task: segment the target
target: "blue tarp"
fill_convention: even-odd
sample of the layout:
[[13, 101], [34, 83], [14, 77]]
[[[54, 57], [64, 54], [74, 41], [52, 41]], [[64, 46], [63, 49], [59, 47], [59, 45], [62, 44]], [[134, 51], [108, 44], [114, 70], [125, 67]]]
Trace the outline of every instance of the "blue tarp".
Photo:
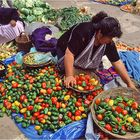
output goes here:
[[[37, 139], [38, 140], [53, 140], [55, 139], [60, 140], [64, 139], [63, 140], [69, 139], [73, 140], [71, 139], [77, 139], [85, 136], [86, 127], [87, 121], [87, 119], [82, 119], [82, 120], [71, 123], [67, 125], [55, 132], [54, 133], [50, 131], [45, 130], [42, 135], [38, 135], [36, 130], [34, 129], [34, 125], [32, 125], [27, 128], [26, 129], [21, 126], [22, 125], [15, 122], [20, 131], [28, 138], [31, 140]], [[16, 55], [12, 56], [12, 57], [5, 60], [4, 63], [7, 65], [11, 63], [16, 60], [15, 59]], [[13, 120], [14, 118], [14, 117], [18, 115], [18, 116], [22, 117], [20, 116], [22, 115], [18, 114], [13, 113], [12, 116]], [[0, 83], [2, 80], [4, 79], [0, 79]]]
[[125, 52], [119, 52], [120, 57], [123, 62], [124, 63], [129, 75], [135, 79], [135, 80], [140, 81], [140, 53], [135, 51], [127, 51]]

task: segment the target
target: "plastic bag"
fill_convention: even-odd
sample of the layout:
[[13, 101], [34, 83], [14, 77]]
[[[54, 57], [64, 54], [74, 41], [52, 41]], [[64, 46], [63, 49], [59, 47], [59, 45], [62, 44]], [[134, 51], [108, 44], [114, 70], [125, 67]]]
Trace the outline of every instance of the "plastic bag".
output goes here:
[[[77, 139], [83, 137], [85, 135], [85, 131], [86, 127], [87, 119], [82, 119], [84, 120], [77, 121], [69, 124], [60, 129], [54, 133], [50, 131], [45, 130], [42, 135], [38, 135], [36, 130], [35, 130], [33, 125], [32, 125], [27, 128], [26, 129], [21, 126], [21, 124], [18, 124], [16, 123], [17, 126], [24, 135], [31, 140], [37, 139], [40, 140], [60, 140], [64, 139], [63, 140], [69, 139], [73, 140], [71, 139]], [[19, 114], [13, 113], [12, 116], [13, 120], [17, 115], [21, 117], [21, 115]]]

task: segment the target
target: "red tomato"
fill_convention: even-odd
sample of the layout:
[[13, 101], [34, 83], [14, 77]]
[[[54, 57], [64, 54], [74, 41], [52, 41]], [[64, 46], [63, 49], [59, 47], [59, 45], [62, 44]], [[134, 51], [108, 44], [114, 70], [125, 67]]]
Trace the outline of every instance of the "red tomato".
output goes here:
[[112, 128], [110, 124], [106, 124], [105, 127], [108, 131], [112, 131]]
[[106, 103], [109, 102], [110, 99], [109, 98], [105, 98], [105, 101]]
[[78, 107], [82, 106], [82, 103], [77, 101], [75, 104], [76, 107]]
[[77, 81], [78, 86], [79, 85], [82, 85], [82, 81]]
[[13, 89], [14, 88], [17, 88], [18, 86], [18, 82], [17, 84], [16, 82], [12, 84]]
[[136, 121], [133, 121], [132, 124], [134, 126], [138, 124]]
[[119, 106], [118, 106], [114, 109], [119, 113], [121, 113], [123, 109]]
[[139, 108], [138, 107], [138, 103], [137, 102], [133, 102], [132, 104], [132, 108], [135, 109]]
[[34, 83], [34, 78], [32, 78], [29, 80], [30, 84]]
[[42, 107], [46, 107], [46, 104], [44, 103], [41, 104]]
[[8, 101], [6, 98], [3, 102], [4, 106], [5, 106]]
[[27, 114], [25, 112], [24, 114], [24, 118], [26, 119], [27, 118]]
[[46, 89], [47, 85], [46, 86], [46, 82], [43, 82], [42, 84], [42, 88]]
[[92, 84], [89, 88], [89, 90], [93, 90], [94, 88], [94, 86]]
[[73, 116], [71, 117], [72, 121], [75, 121], [75, 117]]
[[98, 114], [97, 117], [98, 120], [101, 121], [103, 120], [103, 116], [100, 114]]
[[81, 111], [80, 110], [76, 110], [75, 112], [75, 116], [81, 116]]
[[118, 120], [119, 123], [121, 120], [119, 117], [115, 118]]
[[83, 76], [79, 76], [79, 80], [81, 81], [85, 81], [85, 77]]
[[57, 97], [53, 97], [51, 98], [52, 104], [56, 104], [57, 102]]
[[45, 115], [43, 114], [37, 116], [38, 119], [43, 118], [44, 118]]
[[95, 91], [93, 92], [92, 93], [92, 94], [94, 97], [97, 96], [97, 92]]
[[89, 100], [85, 99], [84, 103], [88, 105], [91, 103]]
[[90, 75], [85, 75], [85, 79], [88, 80], [90, 80]]
[[58, 101], [56, 104], [56, 108], [59, 109], [60, 107], [60, 103]]
[[48, 88], [47, 91], [48, 94], [50, 94], [54, 91], [50, 88]]
[[98, 97], [98, 99], [96, 99], [95, 104], [98, 105], [99, 105], [101, 101]]
[[123, 124], [122, 129], [122, 130], [126, 131], [126, 128]]
[[11, 102], [7, 102], [5, 105], [5, 106], [7, 109], [11, 109], [12, 105]]
[[89, 90], [89, 86], [87, 86], [83, 89], [86, 91]]
[[78, 102], [82, 102], [82, 98], [78, 98]]
[[94, 95], [88, 95], [87, 98], [89, 101], [92, 101], [94, 97], [92, 96]]
[[32, 111], [34, 107], [31, 105], [27, 107], [27, 110], [31, 111], [31, 109]]
[[26, 95], [21, 95], [20, 98], [20, 102], [24, 102], [25, 99], [27, 99]]
[[40, 112], [36, 112], [32, 115], [35, 117], [38, 117], [40, 114]]
[[72, 117], [72, 113], [70, 112], [68, 112], [67, 115], [70, 119]]
[[60, 91], [62, 88], [59, 86], [56, 87], [57, 91]]
[[122, 113], [124, 116], [128, 114], [128, 111], [127, 110], [123, 110]]
[[49, 104], [47, 102], [45, 106], [47, 109], [49, 106]]

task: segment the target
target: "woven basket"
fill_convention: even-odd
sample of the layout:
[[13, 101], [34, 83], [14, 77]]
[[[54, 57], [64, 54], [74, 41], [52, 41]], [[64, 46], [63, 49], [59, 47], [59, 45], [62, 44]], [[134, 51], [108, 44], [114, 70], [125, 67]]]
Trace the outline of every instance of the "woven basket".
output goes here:
[[125, 88], [121, 87], [122, 88], [114, 88], [110, 90], [104, 91], [100, 94], [95, 97], [92, 103], [91, 108], [92, 117], [97, 126], [104, 132], [116, 138], [123, 139], [136, 139], [140, 138], [140, 133], [137, 133], [127, 132], [125, 136], [115, 134], [109, 131], [102, 127], [98, 124], [98, 120], [96, 118], [94, 107], [95, 102], [97, 98], [101, 98], [104, 99], [109, 97], [112, 96], [116, 97], [116, 95], [119, 96], [119, 95], [130, 98], [134, 98], [140, 105], [140, 93], [139, 93], [134, 90], [129, 88]]
[[30, 51], [31, 47], [33, 47], [32, 43], [28, 35], [24, 32], [22, 32], [15, 40], [17, 44], [18, 50], [19, 51], [25, 51], [23, 52], [28, 53]]
[[75, 68], [77, 69], [74, 69], [74, 74], [77, 75], [81, 73], [90, 75], [94, 78], [99, 81], [97, 86], [98, 87], [92, 90], [84, 91], [83, 91], [76, 89], [72, 87], [69, 88], [77, 92], [82, 93], [86, 93], [87, 94], [92, 92], [96, 90], [101, 88], [100, 81], [99, 77], [93, 72], [87, 70], [83, 70], [79, 69]]
[[35, 54], [45, 54], [47, 53], [39, 52], [35, 52], [33, 53], [27, 53], [27, 54], [23, 56], [23, 63], [25, 67], [33, 68], [37, 68], [46, 66], [52, 64], [52, 61], [51, 60], [47, 62], [43, 63], [45, 62], [38, 64], [34, 64], [30, 65], [32, 64], [28, 64], [25, 62], [25, 58], [30, 55]]

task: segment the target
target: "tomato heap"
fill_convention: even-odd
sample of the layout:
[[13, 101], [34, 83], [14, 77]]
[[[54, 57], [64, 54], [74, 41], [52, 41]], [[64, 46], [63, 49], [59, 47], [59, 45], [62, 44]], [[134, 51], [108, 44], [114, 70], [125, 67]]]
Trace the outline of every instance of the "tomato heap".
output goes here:
[[96, 99], [94, 106], [95, 111], [97, 120], [98, 120], [98, 124], [102, 127], [115, 134], [124, 135], [126, 135], [127, 132], [133, 132], [135, 133], [140, 132], [140, 107], [136, 101], [132, 98], [129, 98], [120, 96], [115, 96], [117, 97], [113, 97], [102, 99]]
[[76, 86], [75, 84], [74, 88], [79, 90], [82, 91], [88, 91], [93, 90], [98, 86], [99, 82], [99, 81], [87, 74], [80, 74], [75, 76], [76, 80]]
[[14, 120], [18, 123], [21, 123], [23, 128], [26, 128], [31, 125], [35, 125], [35, 130], [37, 130], [38, 134], [42, 134], [43, 130], [49, 130], [56, 131], [60, 128], [74, 121], [80, 120], [87, 117], [88, 109], [91, 102], [96, 95], [102, 91], [100, 90], [95, 91], [88, 95], [82, 96], [79, 94], [75, 93], [70, 90], [68, 90], [63, 86], [62, 81], [59, 76], [57, 69], [53, 65], [42, 68], [36, 69], [24, 69], [23, 66], [19, 65], [14, 62], [8, 66], [8, 72], [6, 76], [6, 80], [2, 83], [0, 83], [0, 117], [4, 117], [3, 116], [5, 112], [9, 117], [13, 112], [18, 113]]

